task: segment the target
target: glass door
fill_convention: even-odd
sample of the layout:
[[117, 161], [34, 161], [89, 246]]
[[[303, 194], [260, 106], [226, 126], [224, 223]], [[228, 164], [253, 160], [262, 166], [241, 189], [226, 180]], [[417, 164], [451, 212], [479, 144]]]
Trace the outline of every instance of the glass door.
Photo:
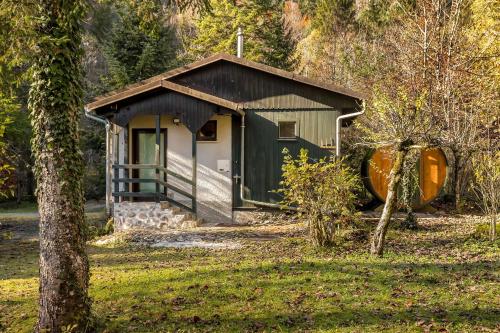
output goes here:
[[[133, 148], [134, 164], [155, 164], [156, 133], [154, 129], [133, 129]], [[156, 173], [155, 169], [136, 169], [134, 172], [134, 178], [156, 180]], [[162, 129], [160, 136], [160, 165], [165, 167], [166, 163], [166, 156], [165, 152], [166, 148], [166, 129]], [[144, 183], [134, 184], [134, 192], [156, 192], [156, 185], [153, 181], [148, 183]], [[164, 179], [164, 173], [160, 171], [160, 179]], [[160, 193], [164, 192], [163, 186], [160, 186]]]

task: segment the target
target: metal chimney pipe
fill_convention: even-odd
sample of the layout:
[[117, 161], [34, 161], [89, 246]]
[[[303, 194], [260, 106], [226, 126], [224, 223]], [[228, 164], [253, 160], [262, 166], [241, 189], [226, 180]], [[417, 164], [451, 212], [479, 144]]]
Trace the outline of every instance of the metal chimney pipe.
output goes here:
[[237, 34], [237, 56], [238, 58], [242, 58], [243, 56], [243, 35], [242, 28], [240, 27], [238, 27]]

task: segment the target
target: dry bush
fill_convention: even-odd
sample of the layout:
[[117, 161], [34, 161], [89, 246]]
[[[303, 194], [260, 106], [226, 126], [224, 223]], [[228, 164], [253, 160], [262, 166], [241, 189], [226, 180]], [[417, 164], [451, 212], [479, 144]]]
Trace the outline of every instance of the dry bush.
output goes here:
[[361, 187], [359, 176], [341, 160], [326, 157], [315, 162], [309, 158], [307, 150], [302, 148], [296, 160], [288, 152], [284, 150], [283, 179], [280, 183], [282, 188], [278, 191], [284, 195], [283, 204], [297, 207], [299, 212], [307, 221], [311, 238], [314, 244], [320, 246], [333, 246], [339, 241], [346, 226], [354, 223], [358, 217], [355, 211], [356, 192], [360, 191]]

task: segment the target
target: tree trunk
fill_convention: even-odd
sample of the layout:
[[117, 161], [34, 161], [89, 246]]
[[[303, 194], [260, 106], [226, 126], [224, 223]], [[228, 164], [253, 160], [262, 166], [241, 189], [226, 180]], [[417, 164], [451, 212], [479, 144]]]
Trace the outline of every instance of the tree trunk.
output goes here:
[[38, 179], [38, 202], [40, 214], [40, 290], [38, 331], [60, 332], [62, 327], [76, 325], [77, 329], [71, 332], [84, 331], [90, 308], [90, 303], [87, 294], [89, 276], [88, 269], [88, 262], [85, 252], [85, 246], [83, 196], [78, 195], [72, 196], [67, 194], [62, 183], [63, 179], [58, 175], [56, 158], [46, 151], [45, 165], [40, 171]]
[[371, 248], [371, 252], [373, 255], [382, 256], [384, 248], [385, 237], [392, 215], [397, 203], [397, 191], [401, 179], [403, 168], [403, 163], [408, 152], [407, 148], [401, 145], [396, 152], [395, 160], [389, 175], [388, 191], [383, 211], [375, 231], [372, 237]]
[[452, 190], [453, 190], [453, 197], [454, 201], [453, 203], [457, 212], [461, 211], [462, 202], [461, 193], [461, 184], [460, 180], [461, 164], [461, 157], [458, 151], [454, 150], [452, 150], [454, 158], [454, 166]]
[[[16, 169], [16, 203], [19, 205], [21, 203], [22, 199], [22, 184], [26, 179], [26, 177], [22, 177], [19, 166], [17, 166]], [[23, 180], [20, 179], [22, 178]]]
[[40, 264], [39, 311], [36, 332], [58, 333], [62, 331], [81, 332], [88, 331], [87, 323], [90, 311], [90, 300], [88, 296], [89, 268], [85, 251], [86, 231], [82, 180], [83, 172], [83, 161], [79, 146], [78, 125], [82, 109], [81, 30], [81, 23], [84, 13], [84, 7], [80, 1], [45, 0], [39, 2], [36, 32], [37, 55], [34, 59], [33, 70], [33, 82], [31, 86], [29, 99], [30, 114], [33, 130], [32, 149], [35, 160], [34, 174], [37, 181], [36, 193], [40, 212]]
[[495, 241], [496, 239], [496, 222], [497, 216], [496, 212], [494, 212], [491, 217], [490, 228], [490, 239], [491, 241]]

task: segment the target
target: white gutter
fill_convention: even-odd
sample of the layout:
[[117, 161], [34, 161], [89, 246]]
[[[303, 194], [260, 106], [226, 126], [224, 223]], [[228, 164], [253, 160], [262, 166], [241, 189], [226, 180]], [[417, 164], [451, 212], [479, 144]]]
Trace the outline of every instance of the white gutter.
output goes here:
[[111, 123], [106, 118], [98, 117], [92, 114], [91, 114], [89, 110], [85, 108], [84, 111], [86, 117], [93, 120], [101, 123], [105, 125], [106, 131], [106, 167], [105, 165], [106, 170], [105, 174], [106, 188], [106, 211], [109, 217], [111, 214], [111, 173], [110, 153], [110, 149], [109, 144], [111, 136]]
[[362, 107], [361, 111], [340, 116], [336, 119], [336, 138], [335, 142], [336, 148], [336, 156], [338, 159], [341, 155], [341, 138], [340, 134], [341, 128], [341, 120], [346, 119], [354, 117], [361, 115], [365, 113], [365, 102], [363, 99], [362, 103]]

